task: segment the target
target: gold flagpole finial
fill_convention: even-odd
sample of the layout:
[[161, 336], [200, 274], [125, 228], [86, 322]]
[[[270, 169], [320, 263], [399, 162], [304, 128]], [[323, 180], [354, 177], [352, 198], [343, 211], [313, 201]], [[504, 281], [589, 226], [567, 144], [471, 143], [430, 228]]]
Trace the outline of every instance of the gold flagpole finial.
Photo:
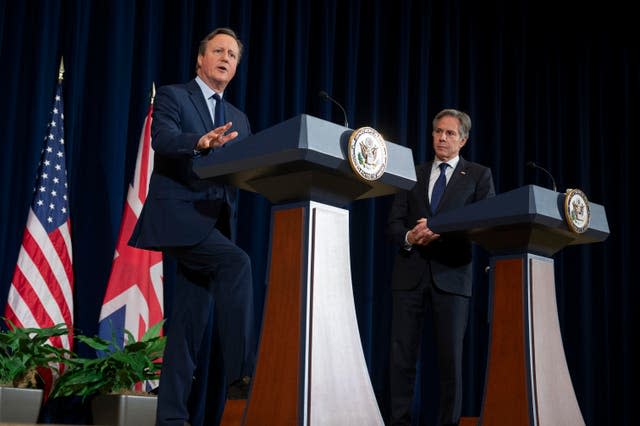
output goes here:
[[58, 80], [61, 81], [62, 81], [64, 77], [64, 71], [65, 73], [63, 58], [62, 56], [60, 62]]
[[155, 82], [152, 82], [152, 86], [150, 99], [150, 103], [153, 104], [155, 99], [156, 93]]

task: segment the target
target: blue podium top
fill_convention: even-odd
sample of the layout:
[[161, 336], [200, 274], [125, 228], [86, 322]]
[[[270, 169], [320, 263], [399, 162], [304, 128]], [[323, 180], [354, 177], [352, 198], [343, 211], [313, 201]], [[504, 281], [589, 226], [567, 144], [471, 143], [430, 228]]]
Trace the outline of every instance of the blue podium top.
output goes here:
[[200, 178], [220, 180], [242, 189], [261, 194], [274, 203], [279, 203], [310, 200], [341, 206], [355, 200], [392, 194], [401, 189], [411, 189], [416, 183], [415, 169], [412, 152], [409, 148], [386, 141], [388, 157], [385, 173], [376, 181], [367, 181], [358, 177], [351, 169], [347, 153], [348, 143], [352, 130], [347, 128], [306, 114], [302, 114], [257, 133], [241, 141], [232, 141], [209, 155], [194, 159], [193, 170]]
[[549, 256], [568, 245], [592, 243], [605, 240], [610, 233], [604, 206], [589, 202], [591, 217], [589, 228], [582, 233], [573, 232], [569, 227], [564, 216], [564, 194], [534, 185], [528, 185], [495, 196], [434, 217], [429, 220], [429, 227], [438, 233], [453, 232], [461, 232], [493, 254], [503, 254], [525, 252]]

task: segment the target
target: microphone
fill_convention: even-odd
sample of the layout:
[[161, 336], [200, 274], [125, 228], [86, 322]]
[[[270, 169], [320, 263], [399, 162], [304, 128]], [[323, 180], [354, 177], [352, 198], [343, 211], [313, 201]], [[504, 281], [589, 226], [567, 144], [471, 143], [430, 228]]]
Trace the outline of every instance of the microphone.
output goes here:
[[344, 127], [349, 127], [347, 117], [346, 111], [345, 110], [340, 103], [331, 97], [326, 91], [322, 90], [318, 92], [318, 96], [333, 103], [338, 106], [341, 110], [343, 114], [344, 118]]
[[529, 161], [526, 165], [531, 168], [533, 168], [541, 170], [548, 175], [551, 180], [552, 184], [552, 188], [554, 192], [557, 192], [557, 188], [555, 180], [551, 173], [546, 169], [540, 166], [534, 162], [533, 161]]

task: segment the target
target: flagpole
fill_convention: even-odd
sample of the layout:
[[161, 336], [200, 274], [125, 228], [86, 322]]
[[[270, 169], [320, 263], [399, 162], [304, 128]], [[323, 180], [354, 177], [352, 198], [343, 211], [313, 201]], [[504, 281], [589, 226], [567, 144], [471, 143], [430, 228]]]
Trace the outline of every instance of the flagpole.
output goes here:
[[61, 57], [60, 65], [59, 68], [58, 81], [59, 83], [63, 81], [64, 75], [65, 70], [64, 67], [63, 57]]

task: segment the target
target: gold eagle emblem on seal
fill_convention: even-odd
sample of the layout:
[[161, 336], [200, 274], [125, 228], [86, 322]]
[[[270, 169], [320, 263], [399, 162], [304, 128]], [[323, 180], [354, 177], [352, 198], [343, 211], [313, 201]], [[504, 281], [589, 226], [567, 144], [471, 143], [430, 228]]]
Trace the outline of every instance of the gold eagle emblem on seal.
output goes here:
[[589, 203], [585, 194], [580, 189], [567, 189], [564, 202], [564, 214], [566, 222], [571, 230], [576, 233], [583, 233], [588, 229], [591, 217]]
[[386, 143], [381, 135], [374, 129], [370, 127], [362, 127], [353, 131], [349, 139], [348, 150], [348, 156], [351, 167], [355, 174], [362, 179], [369, 181], [373, 181], [378, 179], [384, 174], [387, 164], [388, 155]]

